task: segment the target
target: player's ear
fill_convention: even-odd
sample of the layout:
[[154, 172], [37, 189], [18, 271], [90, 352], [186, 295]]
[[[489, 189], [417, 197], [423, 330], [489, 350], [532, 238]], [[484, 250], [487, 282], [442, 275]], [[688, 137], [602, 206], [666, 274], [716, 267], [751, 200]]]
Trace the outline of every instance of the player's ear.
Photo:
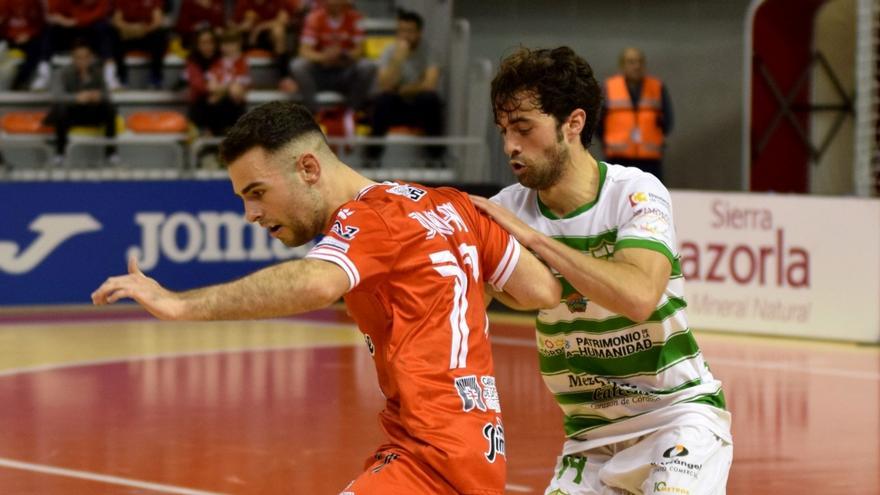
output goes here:
[[297, 160], [296, 165], [296, 171], [302, 181], [307, 184], [311, 185], [316, 184], [321, 174], [321, 165], [318, 157], [314, 154], [306, 152], [301, 155]]
[[573, 110], [566, 121], [566, 137], [579, 141], [580, 139], [580, 135], [584, 128], [586, 120], [586, 112], [582, 109], [578, 108]]

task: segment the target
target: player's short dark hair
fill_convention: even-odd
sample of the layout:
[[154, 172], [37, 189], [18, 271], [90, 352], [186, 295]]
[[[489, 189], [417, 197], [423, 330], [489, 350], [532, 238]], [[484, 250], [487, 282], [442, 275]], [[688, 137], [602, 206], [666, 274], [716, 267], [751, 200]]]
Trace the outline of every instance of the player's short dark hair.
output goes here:
[[551, 49], [530, 49], [522, 47], [502, 60], [498, 71], [491, 84], [491, 96], [496, 123], [500, 112], [514, 112], [522, 102], [515, 98], [522, 92], [532, 93], [536, 98], [535, 102], [541, 111], [556, 118], [558, 124], [564, 122], [571, 112], [579, 108], [586, 112], [586, 121], [580, 136], [583, 147], [589, 146], [597, 125], [602, 99], [601, 90], [590, 65], [566, 45]]
[[253, 148], [258, 147], [263, 149], [269, 153], [274, 153], [295, 140], [308, 135], [319, 135], [323, 138], [322, 130], [309, 111], [302, 105], [291, 102], [274, 101], [262, 105], [250, 111], [241, 117], [229, 131], [220, 146], [220, 158], [226, 164], [231, 163]]
[[397, 9], [397, 20], [400, 21], [411, 22], [415, 23], [419, 31], [421, 31], [423, 27], [424, 23], [422, 16], [415, 12], [403, 9]]

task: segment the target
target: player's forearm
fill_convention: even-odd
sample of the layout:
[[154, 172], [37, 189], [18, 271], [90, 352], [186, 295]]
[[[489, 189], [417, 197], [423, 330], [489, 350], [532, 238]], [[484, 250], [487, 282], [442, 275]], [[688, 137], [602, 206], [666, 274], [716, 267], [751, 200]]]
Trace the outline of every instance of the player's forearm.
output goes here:
[[576, 290], [599, 305], [611, 311], [621, 314], [634, 321], [643, 321], [649, 317], [656, 307], [658, 299], [650, 276], [635, 265], [618, 261], [595, 258], [588, 254], [577, 251], [547, 236], [542, 235], [534, 240], [529, 247], [550, 266], [557, 270]]
[[301, 313], [325, 307], [335, 302], [341, 295], [322, 280], [319, 270], [320, 264], [326, 262], [313, 260], [297, 260], [274, 265], [232, 282], [184, 292], [180, 294], [183, 305], [182, 316], [178, 319], [195, 320], [234, 320], [268, 318], [284, 316]]

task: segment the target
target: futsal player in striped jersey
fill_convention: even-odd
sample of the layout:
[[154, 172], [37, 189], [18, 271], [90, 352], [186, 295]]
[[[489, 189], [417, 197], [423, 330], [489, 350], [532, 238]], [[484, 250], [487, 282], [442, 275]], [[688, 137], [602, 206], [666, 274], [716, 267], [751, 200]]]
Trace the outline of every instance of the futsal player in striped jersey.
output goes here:
[[545, 494], [558, 495], [678, 493], [696, 495], [724, 493], [732, 455], [730, 419], [720, 381], [712, 375], [688, 324], [684, 289], [669, 193], [657, 178], [642, 171], [595, 160], [588, 150], [601, 106], [601, 90], [588, 63], [567, 47], [537, 50], [522, 49], [504, 59], [491, 85], [494, 114], [517, 183], [504, 189], [490, 201], [475, 197], [475, 201], [558, 274], [564, 293], [557, 307], [540, 311], [536, 323], [540, 373], [564, 413], [566, 440]]

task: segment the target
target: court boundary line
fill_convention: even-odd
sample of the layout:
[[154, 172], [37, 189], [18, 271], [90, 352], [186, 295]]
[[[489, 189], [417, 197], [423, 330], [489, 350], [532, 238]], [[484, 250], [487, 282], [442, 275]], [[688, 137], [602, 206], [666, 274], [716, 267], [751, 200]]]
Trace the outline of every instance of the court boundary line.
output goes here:
[[133, 479], [116, 476], [39, 464], [25, 462], [7, 458], [0, 458], [0, 467], [43, 474], [80, 479], [107, 484], [133, 487], [163, 493], [168, 493], [180, 495], [226, 495], [221, 492], [212, 492]]
[[[706, 360], [714, 364], [744, 368], [752, 368], [777, 371], [789, 371], [807, 374], [876, 381], [880, 381], [880, 372], [862, 372], [823, 367], [802, 367], [776, 362], [757, 362], [727, 358], [714, 357]], [[534, 340], [514, 337], [493, 336], [491, 342], [495, 344], [534, 348], [536, 345]]]

